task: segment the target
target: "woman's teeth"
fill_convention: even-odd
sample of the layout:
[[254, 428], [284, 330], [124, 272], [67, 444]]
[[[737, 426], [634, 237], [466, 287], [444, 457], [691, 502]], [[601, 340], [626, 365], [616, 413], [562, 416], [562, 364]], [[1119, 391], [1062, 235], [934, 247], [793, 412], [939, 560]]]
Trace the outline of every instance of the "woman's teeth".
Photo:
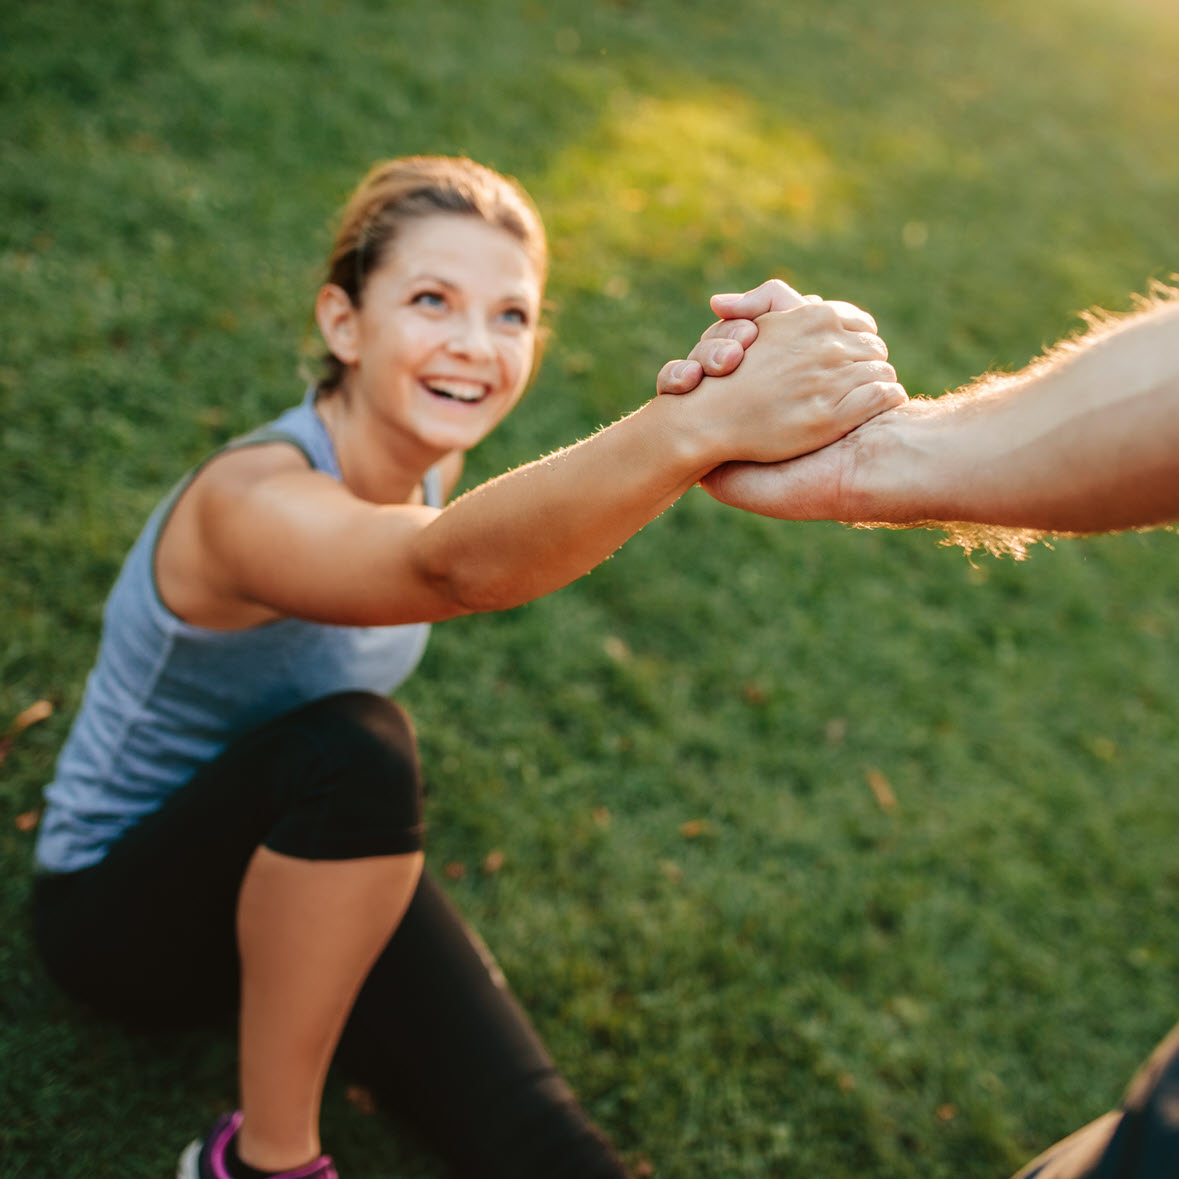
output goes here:
[[482, 383], [457, 380], [439, 380], [426, 382], [426, 386], [432, 393], [450, 399], [468, 403], [479, 401], [486, 395], [487, 387]]

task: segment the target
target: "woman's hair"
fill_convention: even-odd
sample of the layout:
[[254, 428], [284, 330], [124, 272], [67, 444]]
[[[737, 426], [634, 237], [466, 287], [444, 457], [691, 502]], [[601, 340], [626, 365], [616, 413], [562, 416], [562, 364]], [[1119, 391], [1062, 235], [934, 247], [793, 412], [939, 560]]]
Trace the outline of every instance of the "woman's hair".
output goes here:
[[[383, 161], [373, 166], [349, 199], [341, 215], [325, 281], [343, 288], [355, 306], [361, 306], [367, 277], [379, 267], [407, 223], [438, 214], [473, 216], [508, 232], [520, 242], [535, 269], [542, 293], [547, 273], [547, 245], [542, 221], [534, 203], [519, 183], [465, 157], [417, 156]], [[317, 387], [322, 394], [338, 388], [344, 372], [343, 364], [329, 352], [323, 357], [324, 370]]]

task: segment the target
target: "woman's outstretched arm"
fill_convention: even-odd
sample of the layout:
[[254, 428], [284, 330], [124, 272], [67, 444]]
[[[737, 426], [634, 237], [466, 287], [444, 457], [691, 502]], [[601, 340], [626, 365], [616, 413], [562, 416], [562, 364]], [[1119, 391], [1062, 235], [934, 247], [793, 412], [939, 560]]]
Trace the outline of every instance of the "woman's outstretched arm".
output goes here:
[[283, 446], [227, 454], [206, 469], [193, 518], [203, 577], [226, 601], [256, 603], [261, 617], [287, 615], [334, 623], [371, 625], [436, 620], [467, 613], [508, 609], [559, 588], [589, 571], [720, 463], [729, 460], [769, 462], [815, 450], [904, 399], [880, 339], [849, 311], [816, 304], [765, 317], [760, 327], [763, 343], [750, 350], [738, 375], [704, 380], [690, 398], [657, 398], [591, 437], [483, 484], [440, 511], [422, 506], [368, 504], [325, 475], [307, 470], [296, 454]]

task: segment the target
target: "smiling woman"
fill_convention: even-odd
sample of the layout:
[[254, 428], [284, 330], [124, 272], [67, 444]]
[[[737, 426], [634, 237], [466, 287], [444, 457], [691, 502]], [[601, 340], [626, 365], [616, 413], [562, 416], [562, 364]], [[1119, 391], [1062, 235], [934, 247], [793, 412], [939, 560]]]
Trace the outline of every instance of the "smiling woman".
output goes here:
[[704, 381], [690, 396], [657, 398], [588, 439], [492, 480], [446, 506], [468, 451], [515, 406], [533, 370], [547, 258], [539, 216], [516, 184], [468, 160], [427, 157], [382, 163], [367, 176], [348, 206], [315, 311], [329, 353], [323, 378], [298, 406], [211, 457], [153, 512], [108, 600], [98, 659], [47, 795], [34, 900], [38, 944], [49, 969], [67, 990], [114, 1016], [179, 1023], [238, 1008], [241, 1107], [183, 1155], [180, 1179], [296, 1173], [306, 1179], [336, 1175], [318, 1140], [319, 1097], [333, 1055], [423, 1132], [462, 1175], [485, 1179], [625, 1176], [624, 1164], [578, 1106], [488, 957], [424, 872], [418, 756], [409, 717], [387, 697], [417, 666], [431, 621], [520, 605], [589, 571], [722, 461], [781, 461], [823, 445], [904, 399], [869, 316], [845, 305], [809, 305], [765, 319], [737, 378]]

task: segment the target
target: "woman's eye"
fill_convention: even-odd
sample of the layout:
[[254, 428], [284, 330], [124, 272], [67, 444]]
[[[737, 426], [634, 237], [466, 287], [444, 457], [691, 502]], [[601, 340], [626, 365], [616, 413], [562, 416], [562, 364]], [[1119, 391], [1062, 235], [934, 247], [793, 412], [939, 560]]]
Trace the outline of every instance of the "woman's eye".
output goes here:
[[527, 326], [529, 319], [528, 315], [522, 308], [511, 308], [501, 312], [501, 318], [507, 322], [517, 326]]
[[412, 304], [430, 307], [441, 307], [445, 306], [445, 299], [443, 295], [434, 291], [423, 291], [414, 295], [411, 301]]

